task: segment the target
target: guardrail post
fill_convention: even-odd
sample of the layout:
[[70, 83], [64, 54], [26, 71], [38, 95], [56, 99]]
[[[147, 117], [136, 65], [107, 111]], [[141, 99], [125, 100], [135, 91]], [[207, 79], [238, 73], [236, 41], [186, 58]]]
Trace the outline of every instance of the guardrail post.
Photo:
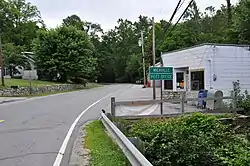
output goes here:
[[145, 144], [140, 138], [134, 137], [128, 137], [128, 139], [129, 139], [131, 143], [133, 143], [134, 146], [144, 155], [145, 155]]
[[183, 91], [181, 94], [181, 113], [184, 113], [184, 109], [185, 99], [185, 93]]
[[112, 117], [115, 117], [115, 97], [111, 97], [111, 113]]

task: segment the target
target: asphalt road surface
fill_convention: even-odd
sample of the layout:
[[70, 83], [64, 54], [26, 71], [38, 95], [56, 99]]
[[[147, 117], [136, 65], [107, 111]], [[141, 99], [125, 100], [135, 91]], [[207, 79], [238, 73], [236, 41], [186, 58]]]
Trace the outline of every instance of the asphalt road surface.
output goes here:
[[[0, 166], [50, 166], [54, 163], [57, 154], [70, 127], [79, 114], [94, 102], [112, 93], [112, 96], [119, 96], [125, 91], [131, 88], [131, 85], [106, 85], [106, 86], [98, 88], [74, 92], [61, 95], [45, 97], [12, 103], [0, 104], [0, 120], [4, 120], [3, 124], [0, 121]], [[100, 112], [102, 108], [106, 109], [109, 107], [110, 97], [107, 97], [94, 106], [85, 113], [81, 119], [81, 123], [84, 123], [89, 120], [96, 119], [100, 116]]]

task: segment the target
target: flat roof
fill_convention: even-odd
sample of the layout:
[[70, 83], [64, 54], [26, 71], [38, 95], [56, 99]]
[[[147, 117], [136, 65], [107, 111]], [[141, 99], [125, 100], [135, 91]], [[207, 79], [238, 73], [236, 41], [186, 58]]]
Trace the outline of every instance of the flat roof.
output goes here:
[[229, 46], [244, 47], [250, 47], [250, 45], [242, 44], [227, 44], [213, 43], [202, 43], [204, 44], [200, 44], [189, 47], [179, 49], [167, 52], [163, 52], [162, 55], [163, 57], [165, 53], [166, 54], [187, 50], [193, 48], [205, 46]]

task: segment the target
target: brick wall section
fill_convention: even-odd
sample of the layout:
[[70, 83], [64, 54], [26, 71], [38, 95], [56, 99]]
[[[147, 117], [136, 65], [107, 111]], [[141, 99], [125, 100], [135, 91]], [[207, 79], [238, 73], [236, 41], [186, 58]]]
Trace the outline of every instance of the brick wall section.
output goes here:
[[163, 91], [163, 99], [181, 99], [181, 93], [185, 93], [186, 92], [178, 91]]

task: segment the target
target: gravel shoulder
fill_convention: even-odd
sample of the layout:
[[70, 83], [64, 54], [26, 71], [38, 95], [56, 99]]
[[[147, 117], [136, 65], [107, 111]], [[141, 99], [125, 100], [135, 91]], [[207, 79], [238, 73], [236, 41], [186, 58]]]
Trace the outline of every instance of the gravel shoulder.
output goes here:
[[126, 158], [120, 148], [108, 134], [105, 129], [105, 128], [100, 120], [94, 120], [96, 121], [89, 122], [81, 127], [79, 134], [74, 144], [70, 160], [69, 166], [86, 166], [90, 165], [97, 166], [122, 166], [126, 165]]
[[89, 166], [90, 164], [90, 150], [84, 147], [85, 139], [85, 138], [87, 135], [86, 126], [92, 121], [90, 121], [79, 127], [79, 131], [76, 139], [75, 139], [71, 155], [70, 159], [69, 166]]

